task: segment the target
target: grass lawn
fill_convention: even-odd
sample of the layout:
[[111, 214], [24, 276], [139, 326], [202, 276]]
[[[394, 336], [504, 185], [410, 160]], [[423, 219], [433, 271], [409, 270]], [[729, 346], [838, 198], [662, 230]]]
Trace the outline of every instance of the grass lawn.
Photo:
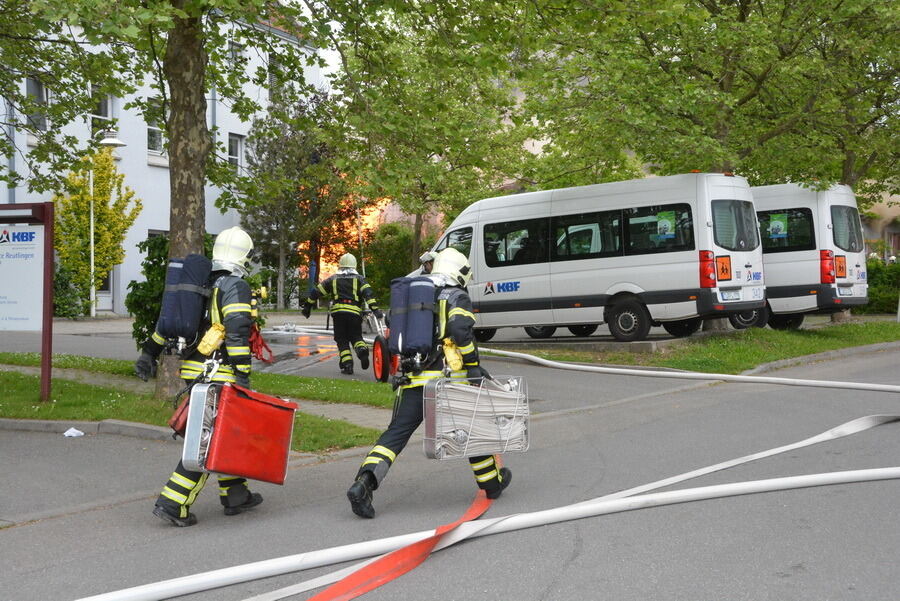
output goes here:
[[655, 353], [643, 353], [561, 350], [546, 350], [538, 345], [521, 347], [514, 350], [553, 360], [612, 365], [631, 365], [665, 367], [708, 373], [736, 374], [764, 363], [845, 348], [900, 340], [900, 323], [887, 321], [869, 321], [826, 326], [818, 328], [789, 331], [754, 328], [730, 333], [726, 336], [699, 336], [687, 340], [686, 344], [667, 348]]
[[[360, 404], [391, 409], [394, 397], [389, 385], [382, 383], [286, 375], [257, 372], [252, 375], [253, 389], [277, 396], [329, 402]], [[92, 372], [134, 377], [134, 360], [114, 359], [102, 359], [76, 355], [54, 354], [52, 362], [54, 368], [65, 368], [78, 369]], [[40, 366], [40, 353], [16, 353], [0, 352], [0, 364], [6, 364], [24, 366]]]
[[[0, 417], [18, 419], [93, 421], [115, 419], [161, 426], [165, 426], [173, 410], [171, 403], [158, 400], [148, 395], [142, 395], [61, 379], [53, 379], [51, 401], [43, 404], [39, 399], [40, 382], [38, 376], [28, 375], [11, 372], [0, 372], [0, 387], [4, 392], [0, 405]], [[374, 429], [359, 427], [340, 420], [333, 420], [297, 412], [292, 447], [295, 451], [318, 452], [373, 444], [380, 432]]]

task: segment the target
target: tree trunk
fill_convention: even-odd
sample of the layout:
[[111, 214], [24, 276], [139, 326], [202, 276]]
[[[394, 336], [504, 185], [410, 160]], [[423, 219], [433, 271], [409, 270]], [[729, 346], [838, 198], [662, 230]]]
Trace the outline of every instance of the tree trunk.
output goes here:
[[727, 318], [716, 318], [712, 319], [707, 319], [703, 321], [702, 331], [724, 331], [728, 329], [728, 322]]
[[412, 266], [413, 268], [417, 267], [419, 263], [418, 260], [421, 254], [422, 229], [424, 222], [424, 217], [420, 212], [414, 215], [415, 218], [413, 232], [412, 246], [411, 249], [412, 256], [410, 257]]
[[[203, 26], [201, 15], [176, 18], [173, 29], [169, 33], [163, 64], [163, 68], [169, 93], [169, 102], [167, 118], [167, 133], [169, 141], [170, 189], [170, 258], [184, 256], [190, 253], [202, 253], [205, 228], [205, 168], [211, 145], [206, 116], [205, 75], [208, 59], [204, 46]], [[183, 385], [178, 376], [176, 361], [171, 357], [162, 361], [157, 379], [156, 396], [161, 398], [174, 395]], [[184, 11], [188, 0], [173, 0], [172, 6]]]
[[851, 309], [847, 309], [837, 312], [831, 314], [831, 323], [840, 323], [849, 321], [851, 318]]
[[283, 310], [285, 306], [284, 301], [284, 293], [286, 253], [285, 253], [283, 245], [279, 245], [278, 256], [277, 288], [276, 301], [276, 310]]

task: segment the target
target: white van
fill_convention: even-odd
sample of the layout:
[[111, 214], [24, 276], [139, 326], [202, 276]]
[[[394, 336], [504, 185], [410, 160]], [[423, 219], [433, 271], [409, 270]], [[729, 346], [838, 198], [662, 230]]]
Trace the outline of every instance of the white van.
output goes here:
[[565, 326], [575, 335], [588, 336], [604, 321], [615, 338], [624, 341], [643, 340], [653, 324], [661, 325], [674, 336], [688, 336], [700, 328], [701, 320], [764, 307], [764, 283], [759, 233], [750, 189], [745, 179], [731, 175], [694, 173], [502, 196], [474, 202], [456, 218], [434, 248], [435, 252], [452, 245], [468, 256], [474, 272], [468, 288], [477, 318], [478, 339], [489, 340], [499, 327], [525, 327], [532, 337], [550, 337], [558, 326]]
[[759, 219], [767, 286], [767, 306], [762, 310], [743, 313], [731, 317], [732, 324], [737, 328], [768, 325], [777, 329], [791, 329], [800, 327], [806, 313], [831, 313], [867, 303], [867, 279], [864, 240], [856, 201], [852, 191], [847, 185], [836, 185], [820, 192], [796, 184], [782, 184], [751, 188]]

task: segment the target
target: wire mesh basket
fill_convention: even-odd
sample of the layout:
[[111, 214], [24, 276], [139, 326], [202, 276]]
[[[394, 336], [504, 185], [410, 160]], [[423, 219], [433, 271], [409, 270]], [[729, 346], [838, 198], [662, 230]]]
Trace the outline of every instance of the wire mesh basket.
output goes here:
[[481, 378], [464, 381], [440, 378], [427, 382], [424, 391], [424, 419], [425, 425], [424, 450], [427, 457], [441, 460], [513, 452], [525, 452], [529, 447], [529, 411], [525, 378], [514, 376], [498, 376], [491, 379]]

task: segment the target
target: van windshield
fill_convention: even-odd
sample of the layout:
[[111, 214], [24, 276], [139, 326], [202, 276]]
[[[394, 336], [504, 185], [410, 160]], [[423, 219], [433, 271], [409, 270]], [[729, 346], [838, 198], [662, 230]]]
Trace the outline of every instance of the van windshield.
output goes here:
[[747, 201], [718, 199], [711, 202], [713, 222], [714, 241], [719, 246], [725, 249], [735, 251], [748, 251], [756, 249], [759, 245], [759, 233], [756, 216], [752, 202]]
[[849, 206], [839, 205], [831, 205], [831, 216], [833, 228], [833, 236], [835, 245], [842, 250], [849, 252], [861, 252], [863, 249], [863, 237], [857, 208]]

